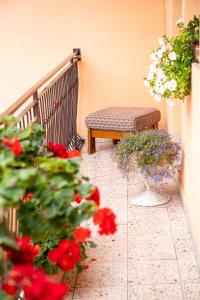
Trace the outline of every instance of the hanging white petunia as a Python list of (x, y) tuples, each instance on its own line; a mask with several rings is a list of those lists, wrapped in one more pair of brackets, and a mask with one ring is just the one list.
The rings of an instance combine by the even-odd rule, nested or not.
[(163, 54), (163, 52), (160, 48), (157, 52), (157, 56), (158, 58), (162, 58)]
[(176, 21), (176, 25), (184, 24), (183, 23), (183, 18), (181, 17)]
[(155, 64), (151, 64), (150, 67), (150, 72), (155, 73), (157, 69)]
[(150, 55), (151, 60), (153, 61), (157, 61), (157, 56), (155, 52), (152, 52)]
[(161, 46), (162, 46), (166, 43), (165, 42), (163, 38), (159, 38), (158, 40), (158, 44)]
[(173, 50), (173, 52), (170, 52), (168, 56), (168, 57), (171, 61), (175, 61), (176, 59), (176, 54)]
[(149, 80), (153, 80), (154, 76), (154, 73), (153, 72), (149, 72), (147, 78)]
[(161, 96), (159, 95), (154, 95), (154, 98), (156, 102), (161, 102)]
[(146, 87), (150, 87), (150, 84), (148, 80), (144, 80), (144, 86)]

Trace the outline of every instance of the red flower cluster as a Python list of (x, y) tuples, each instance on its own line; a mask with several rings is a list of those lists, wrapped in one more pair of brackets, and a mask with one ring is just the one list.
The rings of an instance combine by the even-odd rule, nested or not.
[(83, 198), (79, 195), (81, 194), (77, 194), (73, 196), (73, 201), (74, 201), (79, 204), (80, 204)]
[(8, 256), (13, 263), (16, 264), (26, 265), (27, 264), (32, 264), (35, 257), (39, 252), (39, 248), (35, 246), (33, 246), (30, 242), (30, 238), (28, 237), (23, 237), (21, 238), (17, 237), (15, 238), (17, 245), (18, 243), (19, 249), (17, 250), (13, 249), (9, 248), (10, 249), (5, 248), (6, 251), (7, 249)]
[(93, 220), (95, 225), (99, 225), (100, 229), (99, 232), (101, 235), (106, 234), (104, 235), (113, 234), (116, 232), (117, 228), (115, 221), (116, 217), (112, 210), (108, 208), (104, 208), (98, 210), (93, 217)]
[(57, 144), (49, 143), (48, 147), (48, 151), (52, 152), (53, 153), (55, 157), (66, 158), (68, 157), (68, 154), (66, 148), (64, 144)]
[(79, 151), (75, 149), (74, 150), (68, 151), (68, 150), (64, 144), (57, 144), (49, 143), (48, 147), (48, 151), (52, 152), (53, 153), (55, 157), (64, 158), (69, 158), (80, 157), (81, 155)]
[(81, 157), (81, 155), (80, 151), (79, 151), (75, 149), (68, 152), (68, 158)]
[(10, 149), (11, 149), (11, 150), (15, 156), (19, 156), (20, 155), (22, 151), (22, 147), (17, 137), (12, 139), (11, 138), (7, 139), (3, 139), (2, 142), (3, 145)]
[(91, 200), (95, 202), (98, 207), (100, 204), (100, 193), (98, 187), (94, 187), (93, 190), (92, 190), (90, 195), (85, 199), (90, 200)]
[(35, 269), (32, 265), (27, 265), (23, 266), (19, 265), (15, 265), (8, 277), (6, 282), (2, 286), (2, 288), (8, 295), (15, 296), (18, 289), (23, 289), (25, 296), (25, 300), (39, 300), (37, 299), (44, 300), (61, 300), (68, 290), (68, 286), (61, 284), (50, 282), (47, 278), (45, 274), (42, 270)]
[(48, 253), (48, 259), (54, 263), (58, 266), (65, 271), (69, 271), (73, 269), (76, 263), (77, 264), (81, 258), (81, 254), (79, 244), (78, 246), (75, 242), (68, 240), (63, 240), (58, 244), (58, 248), (50, 250)]
[(88, 228), (78, 227), (77, 227), (74, 232), (73, 235), (75, 239), (76, 244), (77, 243), (80, 243), (86, 241), (86, 239), (87, 239), (91, 236), (91, 232)]
[[(98, 187), (94, 187), (91, 192), (91, 193), (86, 199), (86, 200), (90, 200), (95, 202), (98, 207), (100, 204), (100, 193)], [(73, 200), (79, 204), (83, 198), (79, 195), (81, 194), (76, 194), (75, 196), (74, 194)]]
[(27, 194), (26, 194), (22, 196), (22, 200), (27, 201), (32, 199), (33, 197), (34, 196), (30, 193), (29, 193)]

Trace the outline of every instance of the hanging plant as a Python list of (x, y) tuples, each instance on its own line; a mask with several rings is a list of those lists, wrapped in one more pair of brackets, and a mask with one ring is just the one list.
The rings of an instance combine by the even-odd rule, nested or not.
[(159, 48), (151, 53), (150, 56), (152, 61), (148, 75), (144, 79), (144, 84), (149, 90), (152, 97), (159, 103), (163, 97), (166, 99), (168, 104), (173, 105), (176, 100), (183, 100), (185, 96), (189, 95), (191, 91), (191, 64), (195, 61), (193, 48), (192, 47), (193, 43), (198, 43), (199, 39), (199, 30), (200, 18), (195, 16), (185, 27), (181, 18), (176, 23), (179, 33), (178, 35), (171, 38), (164, 36), (158, 39)]

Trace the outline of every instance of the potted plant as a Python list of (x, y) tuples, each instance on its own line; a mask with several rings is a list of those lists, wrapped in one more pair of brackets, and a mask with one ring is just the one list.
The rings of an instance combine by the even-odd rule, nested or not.
[(183, 100), (185, 96), (189, 95), (191, 91), (191, 65), (195, 60), (193, 45), (199, 44), (199, 30), (200, 18), (195, 16), (186, 26), (185, 26), (180, 18), (176, 23), (179, 31), (178, 35), (171, 38), (164, 36), (158, 39), (159, 47), (157, 50), (152, 52), (150, 56), (152, 61), (148, 75), (144, 79), (144, 84), (149, 90), (152, 97), (159, 103), (164, 97), (169, 105), (174, 105), (175, 100)]
[(178, 143), (174, 142), (166, 131), (156, 129), (158, 130), (147, 130), (128, 135), (121, 140), (116, 149), (116, 158), (118, 162), (118, 166), (126, 173), (134, 172), (138, 170), (146, 180), (146, 190), (139, 195), (131, 199), (131, 203), (138, 205), (149, 206), (164, 204), (170, 200), (170, 194), (164, 192), (168, 180), (174, 176), (179, 166), (180, 147)]
[[(97, 187), (89, 183), (89, 179), (80, 172), (81, 153), (76, 150), (68, 151), (64, 145), (52, 144), (46, 145), (46, 152), (43, 145), (44, 131), (41, 125), (35, 124), (22, 131), (15, 126), (13, 118), (2, 118), (0, 122), (0, 270), (2, 278), (2, 283), (0, 295), (0, 299), (14, 299), (22, 289), (26, 300), (37, 299), (43, 300), (50, 299), (58, 300), (63, 299), (68, 289), (67, 284), (55, 283), (47, 275), (57, 274), (60, 270), (68, 274), (76, 270), (80, 272), (86, 268), (87, 247), (96, 247), (91, 238), (92, 232), (82, 223), (92, 218), (95, 225), (99, 226), (99, 234), (114, 234), (116, 230), (115, 216), (110, 208), (100, 208), (100, 193)], [(19, 223), (19, 231), (15, 234), (8, 225), (7, 218), (8, 209), (15, 209), (17, 219)]]

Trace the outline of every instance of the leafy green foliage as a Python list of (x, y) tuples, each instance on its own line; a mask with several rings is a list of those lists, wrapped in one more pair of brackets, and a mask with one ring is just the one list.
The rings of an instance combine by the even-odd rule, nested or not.
[[(30, 236), (33, 244), (37, 244), (41, 251), (35, 260), (35, 264), (50, 274), (55, 273), (59, 270), (47, 259), (47, 254), (50, 249), (55, 248), (62, 239), (68, 239), (73, 240), (73, 233), (76, 227), (93, 216), (97, 208), (93, 201), (84, 201), (79, 205), (73, 204), (73, 195), (80, 194), (84, 199), (89, 196), (93, 187), (83, 175), (80, 171), (80, 158), (64, 159), (52, 157), (51, 153), (45, 152), (45, 145), (43, 144), (44, 132), (42, 126), (36, 124), (22, 131), (15, 126), (16, 119), (8, 117), (0, 119), (0, 221), (0, 251), (2, 251), (1, 245), (8, 246), (13, 248), (17, 247), (13, 235), (8, 232), (6, 221), (4, 217), (9, 208), (15, 208), (17, 212), (17, 219), (19, 220), (21, 236)], [(18, 139), (22, 147), (22, 151), (20, 155), (14, 155), (10, 147), (3, 143), (3, 139), (17, 139)], [(85, 250), (86, 244), (82, 246), (82, 258), (86, 257)], [(23, 195), (31, 195), (31, 199), (25, 199)]]
[(154, 97), (156, 101), (160, 101), (162, 96), (167, 99), (168, 103), (173, 104), (173, 100), (178, 99), (183, 100), (185, 96), (189, 95), (191, 91), (191, 80), (192, 64), (195, 60), (193, 51), (192, 47), (194, 43), (199, 43), (199, 34), (200, 18), (195, 16), (194, 16), (193, 20), (190, 21), (186, 27), (182, 22), (178, 22), (177, 25), (179, 31), (178, 35), (171, 38), (164, 36), (161, 38), (159, 40), (160, 47), (155, 51), (151, 53), (152, 63), (149, 74), (145, 78), (144, 83), (146, 87), (150, 88), (150, 94)]

